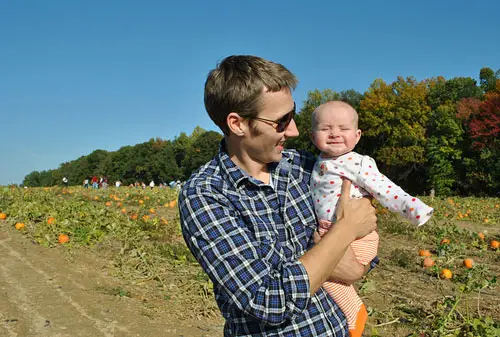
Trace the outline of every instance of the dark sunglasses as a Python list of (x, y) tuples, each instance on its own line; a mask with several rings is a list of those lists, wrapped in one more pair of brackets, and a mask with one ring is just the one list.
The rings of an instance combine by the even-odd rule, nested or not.
[(284, 132), (294, 118), (296, 111), (296, 105), (294, 101), (294, 106), (292, 110), (286, 114), (281, 118), (277, 120), (273, 120), (257, 117), (251, 117), (251, 119), (259, 120), (260, 121), (272, 123), (276, 124), (275, 129), (278, 133)]

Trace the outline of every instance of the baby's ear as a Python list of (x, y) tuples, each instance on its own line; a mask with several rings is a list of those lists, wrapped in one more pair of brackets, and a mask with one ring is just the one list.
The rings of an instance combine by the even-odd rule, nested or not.
[(356, 132), (356, 143), (359, 142), (362, 132), (359, 128)]

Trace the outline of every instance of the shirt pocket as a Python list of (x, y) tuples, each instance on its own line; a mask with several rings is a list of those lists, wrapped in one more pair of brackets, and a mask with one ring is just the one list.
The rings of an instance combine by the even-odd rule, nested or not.
[(254, 226), (255, 234), (257, 241), (257, 249), (261, 257), (276, 268), (279, 268), (285, 260), (285, 255), (280, 241), (279, 240), (278, 234), (271, 224), (261, 222), (257, 222)]

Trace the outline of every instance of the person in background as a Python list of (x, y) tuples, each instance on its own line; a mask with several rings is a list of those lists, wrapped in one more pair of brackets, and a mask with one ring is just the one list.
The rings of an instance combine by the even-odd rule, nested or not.
[[(291, 93), (297, 83), (296, 77), (282, 65), (254, 56), (228, 56), (210, 72), (205, 84), (205, 104), (208, 114), (225, 134), (215, 157), (192, 175), (182, 188), (179, 197), (180, 220), (183, 236), (190, 250), (214, 284), (215, 298), (225, 320), (224, 336), (348, 336), (348, 327), (346, 318), (333, 298), (321, 287), (325, 281), (340, 281), (350, 284), (360, 279), (368, 269), (357, 261), (350, 245), (356, 239), (371, 233), (376, 227), (375, 209), (367, 198), (356, 200), (349, 198), (350, 181), (344, 181), (342, 197), (342, 214), (334, 227), (320, 239), (316, 233), (317, 225), (309, 183), (315, 159), (311, 154), (294, 150), (285, 150), (285, 140), (299, 135), (294, 121), (295, 105)], [(378, 262), (374, 258), (370, 268)]]
[(92, 184), (92, 188), (94, 189), (98, 189), (99, 185), (98, 183), (99, 181), (97, 177), (97, 176), (94, 175), (91, 180)]

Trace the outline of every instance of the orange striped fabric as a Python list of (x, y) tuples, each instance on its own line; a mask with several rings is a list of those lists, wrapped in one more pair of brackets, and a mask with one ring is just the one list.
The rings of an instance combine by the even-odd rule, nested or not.
[[(351, 337), (361, 336), (367, 317), (366, 309), (361, 299), (358, 295), (354, 286), (339, 282), (324, 282), (323, 287), (339, 306), (346, 317)], [(374, 231), (364, 237), (356, 240), (350, 244), (358, 261), (363, 265), (369, 264), (377, 254), (379, 239), (378, 233)], [(319, 232), (322, 237), (332, 225), (330, 221), (320, 220)]]

